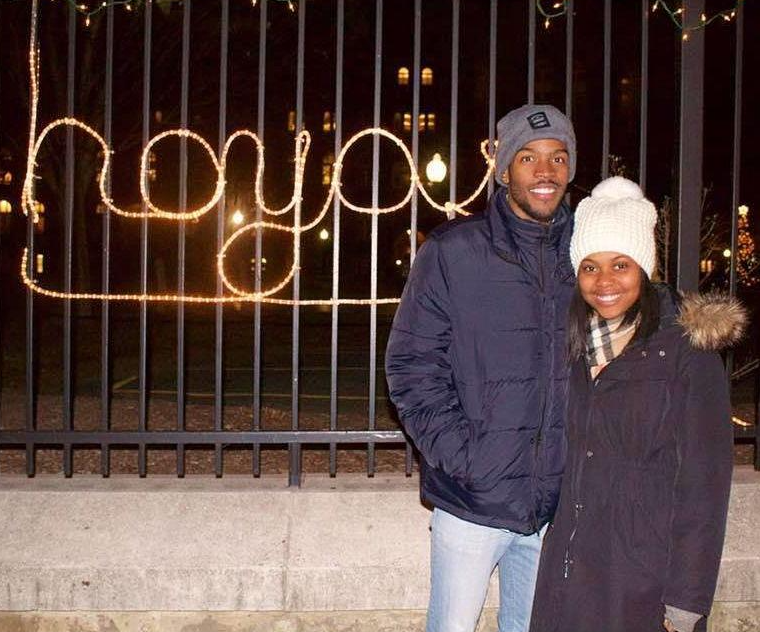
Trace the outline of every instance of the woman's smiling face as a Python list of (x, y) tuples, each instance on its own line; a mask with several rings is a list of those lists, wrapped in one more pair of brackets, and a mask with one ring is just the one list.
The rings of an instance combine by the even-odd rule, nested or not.
[(577, 274), (580, 293), (587, 304), (601, 317), (607, 320), (614, 319), (625, 314), (638, 299), (641, 291), (641, 268), (635, 261), (626, 255), (615, 252), (597, 252), (587, 256), (581, 261)]

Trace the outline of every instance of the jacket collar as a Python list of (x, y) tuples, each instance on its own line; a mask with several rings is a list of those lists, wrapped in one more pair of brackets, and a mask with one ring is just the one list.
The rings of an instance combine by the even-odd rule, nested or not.
[(569, 254), (569, 248), (573, 225), (573, 215), (568, 205), (563, 201), (551, 222), (547, 225), (522, 219), (516, 216), (508, 203), (507, 190), (499, 186), (490, 199), (485, 213), (488, 223), (491, 241), (495, 249), (505, 258), (516, 261), (518, 259), (516, 238), (523, 243), (545, 239), (548, 243), (557, 247), (558, 255), (558, 270), (563, 278), (574, 274)]

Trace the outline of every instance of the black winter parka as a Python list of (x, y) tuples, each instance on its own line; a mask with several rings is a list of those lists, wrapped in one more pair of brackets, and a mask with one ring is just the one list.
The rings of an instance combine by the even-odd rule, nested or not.
[[(557, 515), (544, 540), (530, 632), (663, 632), (664, 604), (706, 615), (711, 608), (722, 550), (732, 467), (732, 431), (726, 375), (719, 355), (704, 348), (713, 348), (736, 331), (731, 305), (710, 303), (714, 299), (686, 299), (680, 310), (690, 318), (676, 318), (674, 301), (668, 289), (661, 288), (661, 329), (642, 342), (635, 340), (592, 381), (584, 358), (575, 363), (571, 372), (567, 426), (569, 453)], [(704, 617), (695, 629), (704, 629)]]
[(397, 408), (401, 422), (423, 457), (421, 478), (422, 498), (431, 504), (468, 521), (527, 534), (535, 532), (550, 520), (556, 507), (565, 456), (563, 417), (568, 369), (565, 359), (565, 320), (574, 280), (568, 252), (572, 216), (563, 205), (549, 225), (519, 219), (511, 210), (502, 187), (492, 197), (485, 213), (445, 223), (432, 231), (418, 253), (393, 323), (386, 354), (386, 374), (391, 398)]

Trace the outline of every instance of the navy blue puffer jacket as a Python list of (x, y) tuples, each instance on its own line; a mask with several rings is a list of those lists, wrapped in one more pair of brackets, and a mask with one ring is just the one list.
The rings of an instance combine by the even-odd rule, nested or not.
[(568, 369), (565, 357), (565, 320), (574, 282), (568, 251), (573, 219), (564, 205), (549, 225), (521, 220), (510, 210), (504, 189), (499, 189), (492, 197), (485, 213), (445, 223), (433, 230), (417, 255), (392, 326), (386, 354), (386, 373), (390, 394), (404, 427), (422, 455), (422, 500), (468, 521), (526, 534), (535, 532), (550, 520), (556, 507), (566, 451), (563, 424)]

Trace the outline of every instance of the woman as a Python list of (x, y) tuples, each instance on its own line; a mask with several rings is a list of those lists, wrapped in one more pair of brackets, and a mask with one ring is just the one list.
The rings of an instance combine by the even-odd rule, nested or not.
[(577, 279), (576, 294), (570, 309), (568, 340), (571, 369), (567, 424), (568, 457), (558, 510), (544, 542), (531, 624), (531, 632), (650, 632), (703, 630), (712, 603), (723, 541), (732, 467), (732, 435), (726, 377), (717, 348), (740, 337), (745, 317), (740, 305), (713, 297), (679, 299), (668, 289), (650, 282), (655, 266), (654, 228), (657, 212), (635, 183), (617, 176), (601, 182), (578, 206), (570, 252)]

